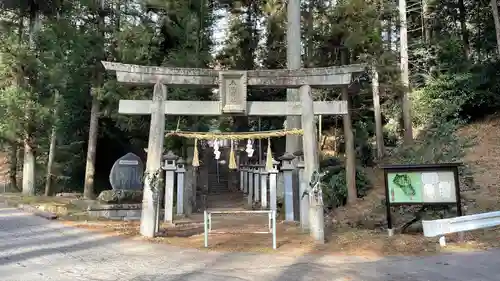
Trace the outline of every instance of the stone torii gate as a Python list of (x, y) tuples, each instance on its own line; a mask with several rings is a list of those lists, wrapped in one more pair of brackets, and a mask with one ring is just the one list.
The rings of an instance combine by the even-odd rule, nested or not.
[[(156, 199), (155, 192), (152, 188), (153, 177), (161, 171), (161, 162), (165, 132), (165, 115), (190, 115), (217, 116), (225, 114), (257, 116), (301, 116), (303, 133), (303, 147), (305, 167), (304, 178), (309, 179), (314, 171), (318, 170), (317, 144), (314, 119), (314, 115), (342, 115), (348, 113), (347, 101), (313, 101), (311, 94), (311, 87), (323, 87), (346, 86), (352, 82), (352, 74), (364, 71), (365, 65), (350, 65), (339, 67), (313, 68), (290, 70), (255, 70), (241, 71), (192, 68), (176, 68), (145, 66), (108, 62), (102, 62), (105, 69), (115, 71), (118, 82), (138, 85), (143, 84), (154, 85), (153, 100), (119, 100), (119, 113), (131, 115), (151, 115), (151, 119), (146, 168), (146, 174), (140, 232), (143, 236), (154, 237), (156, 228)], [(167, 86), (182, 86), (195, 85), (219, 88), (220, 101), (185, 101), (167, 100)], [(275, 88), (300, 88), (300, 102), (272, 101), (247, 101), (247, 86)], [(309, 212), (311, 233), (317, 241), (324, 242), (323, 223), (323, 207), (321, 202), (315, 202), (306, 196), (301, 198), (300, 213)]]

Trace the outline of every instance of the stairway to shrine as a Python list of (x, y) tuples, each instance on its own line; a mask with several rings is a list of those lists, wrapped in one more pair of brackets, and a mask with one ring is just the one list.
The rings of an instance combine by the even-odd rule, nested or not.
[(222, 194), (230, 192), (230, 190), (228, 184), (228, 174), (226, 173), (219, 173), (219, 175), (218, 176), (216, 172), (212, 174), (209, 170), (208, 179), (209, 194)]
[(208, 163), (208, 190), (209, 194), (222, 194), (230, 192), (228, 184), (229, 180), (227, 163), (223, 164), (218, 164), (218, 161), (225, 159), (227, 154), (226, 149), (220, 149), (221, 153), (220, 159), (218, 160), (214, 158), (210, 159), (210, 163)]
[(226, 163), (217, 165), (217, 160), (213, 157), (208, 165), (208, 188), (207, 207), (211, 209), (243, 209), (245, 202), (243, 194), (236, 188), (229, 188), (230, 183), (231, 185), (228, 166), (229, 152), (228, 148), (220, 148), (221, 153), (220, 160), (224, 159)]

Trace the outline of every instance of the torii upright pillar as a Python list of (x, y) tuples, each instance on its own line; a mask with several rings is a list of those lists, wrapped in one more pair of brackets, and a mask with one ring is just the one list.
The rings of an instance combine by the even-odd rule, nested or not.
[(153, 99), (151, 103), (151, 119), (149, 135), (148, 147), (144, 186), (143, 195), (140, 230), (141, 235), (148, 237), (154, 237), (156, 229), (157, 217), (156, 201), (159, 200), (158, 195), (159, 182), (153, 182), (158, 180), (162, 171), (161, 167), (164, 138), (165, 119), (164, 114), (164, 102), (167, 96), (167, 91), (166, 86), (160, 83), (156, 83), (154, 87)]

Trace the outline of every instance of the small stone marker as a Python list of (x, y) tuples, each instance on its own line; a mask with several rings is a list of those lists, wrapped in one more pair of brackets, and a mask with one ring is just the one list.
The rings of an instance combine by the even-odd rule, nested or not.
[(139, 156), (132, 153), (128, 153), (117, 160), (114, 164), (111, 170), (109, 178), (111, 186), (115, 190), (142, 190), (143, 186), (143, 182), (144, 166), (142, 161)]

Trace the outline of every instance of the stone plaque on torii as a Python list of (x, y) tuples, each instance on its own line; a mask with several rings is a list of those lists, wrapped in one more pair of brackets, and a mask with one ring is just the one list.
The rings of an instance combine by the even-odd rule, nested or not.
[[(352, 81), (352, 75), (364, 71), (365, 65), (350, 65), (338, 67), (312, 68), (292, 70), (254, 70), (240, 71), (191, 68), (176, 68), (145, 66), (106, 62), (102, 62), (105, 68), (116, 72), (118, 82), (133, 84), (143, 84), (155, 85), (153, 100), (119, 100), (119, 113), (130, 115), (152, 115), (150, 130), (146, 168), (146, 174), (152, 174), (161, 169), (161, 154), (163, 150), (164, 122), (159, 115), (186, 115), (217, 116), (226, 114), (256, 116), (281, 116), (300, 115), (302, 121), (305, 170), (304, 175), (307, 180), (318, 168), (316, 132), (314, 121), (314, 115), (342, 115), (348, 113), (348, 106), (346, 101), (313, 101), (311, 94), (311, 87), (324, 88), (349, 85)], [(168, 100), (166, 86), (192, 86), (219, 87), (219, 101), (188, 101)], [(300, 102), (272, 101), (247, 101), (247, 86), (256, 87), (279, 88), (300, 88)], [(141, 222), (141, 234), (150, 237), (155, 236), (156, 222), (155, 197), (146, 179)], [(323, 232), (315, 234), (315, 240), (324, 240)], [(322, 214), (322, 206), (315, 206), (320, 209)], [(309, 197), (300, 199), (308, 201)]]

